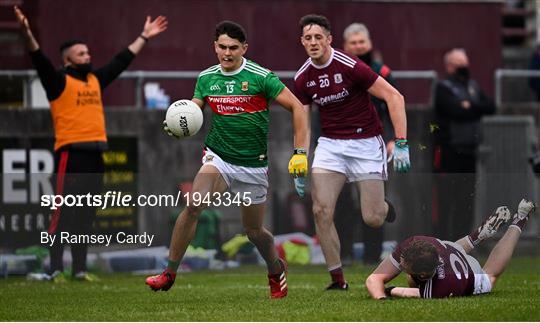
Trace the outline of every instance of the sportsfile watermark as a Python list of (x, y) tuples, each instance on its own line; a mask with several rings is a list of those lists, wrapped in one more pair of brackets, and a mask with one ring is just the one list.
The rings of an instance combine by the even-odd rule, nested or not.
[(103, 194), (78, 194), (56, 195), (52, 194), (48, 195), (41, 195), (40, 203), (42, 207), (46, 207), (52, 210), (55, 210), (61, 207), (97, 207), (103, 209), (114, 207), (129, 207), (133, 206), (148, 207), (174, 207), (183, 205), (190, 206), (212, 206), (216, 207), (223, 206), (250, 206), (252, 202), (251, 192), (239, 192), (235, 193), (225, 192), (202, 193), (198, 192), (186, 192), (178, 191), (176, 195), (170, 194), (133, 195), (124, 193), (120, 191), (108, 191)]

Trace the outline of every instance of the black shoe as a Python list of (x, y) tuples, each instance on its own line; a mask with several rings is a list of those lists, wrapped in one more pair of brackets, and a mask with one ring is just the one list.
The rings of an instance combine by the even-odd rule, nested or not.
[(333, 290), (347, 291), (349, 287), (348, 283), (344, 282), (343, 283), (337, 282), (333, 282), (325, 288), (326, 291)]
[(393, 205), (389, 200), (385, 198), (385, 202), (387, 203), (389, 208), (388, 209), (387, 216), (385, 220), (385, 221), (389, 223), (393, 223), (396, 219), (396, 214), (395, 209)]

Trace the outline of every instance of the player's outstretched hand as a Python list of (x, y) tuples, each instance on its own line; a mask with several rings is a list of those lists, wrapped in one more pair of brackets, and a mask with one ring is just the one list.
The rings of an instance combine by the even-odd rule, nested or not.
[(180, 137), (176, 135), (171, 131), (167, 125), (166, 120), (164, 120), (163, 123), (163, 129), (168, 135), (177, 138), (175, 139), (180, 139)]
[(147, 38), (151, 38), (161, 33), (167, 29), (168, 22), (165, 16), (159, 16), (154, 20), (152, 21), (150, 16), (147, 16), (142, 35)]
[(408, 172), (411, 168), (409, 152), (409, 147), (406, 139), (395, 139), (395, 145), (393, 155), (393, 162), (394, 170), (398, 172)]

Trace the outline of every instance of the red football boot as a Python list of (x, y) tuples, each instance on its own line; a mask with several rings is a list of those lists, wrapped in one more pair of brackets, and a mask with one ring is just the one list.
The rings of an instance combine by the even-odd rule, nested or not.
[(287, 270), (285, 261), (283, 259), (279, 259), (282, 269), (281, 273), (275, 274), (268, 274), (269, 283), (270, 289), (270, 297), (273, 299), (279, 298), (283, 298), (287, 295), (288, 291), (287, 280), (286, 281), (287, 275)]
[(153, 291), (157, 291), (161, 290), (166, 291), (170, 289), (174, 283), (176, 277), (176, 273), (167, 268), (162, 273), (158, 275), (152, 276), (146, 278), (146, 283)]

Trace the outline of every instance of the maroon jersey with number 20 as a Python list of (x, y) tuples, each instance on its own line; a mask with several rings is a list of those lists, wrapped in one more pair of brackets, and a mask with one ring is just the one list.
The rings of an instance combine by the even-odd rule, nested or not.
[(295, 94), (304, 105), (308, 105), (313, 102), (319, 105), (322, 132), (322, 136), (334, 139), (356, 139), (369, 138), (382, 134), (382, 127), (379, 117), (367, 91), (379, 76), (368, 66), (355, 57), (350, 56), (333, 48), (331, 56), (327, 63), (321, 66), (315, 65), (310, 58), (304, 63), (295, 76)]
[(438, 252), (440, 264), (434, 277), (426, 281), (415, 281), (420, 289), (420, 296), (423, 298), (440, 298), (472, 295), (474, 290), (475, 274), (468, 260), (468, 256), (464, 253), (462, 248), (453, 242), (440, 240), (432, 237), (424, 236), (412, 236), (400, 243), (391, 255), (390, 260), (398, 269), (403, 270), (399, 264), (402, 251), (410, 244), (414, 241), (421, 240), (426, 241), (434, 245)]

